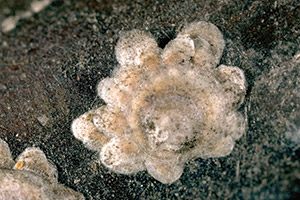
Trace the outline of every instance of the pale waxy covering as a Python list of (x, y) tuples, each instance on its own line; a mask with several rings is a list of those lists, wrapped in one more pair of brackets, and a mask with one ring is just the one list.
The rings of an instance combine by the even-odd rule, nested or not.
[(202, 21), (191, 23), (180, 32), (175, 39), (169, 42), (163, 50), (159, 48), (154, 38), (148, 33), (138, 30), (133, 30), (122, 34), (116, 47), (116, 56), (120, 65), (111, 76), (102, 80), (97, 87), (98, 94), (107, 104), (83, 114), (72, 123), (72, 131), (74, 136), (85, 143), (89, 148), (99, 152), (101, 162), (110, 169), (118, 173), (131, 174), (146, 169), (154, 178), (163, 183), (171, 183), (179, 179), (183, 172), (184, 164), (188, 161), (199, 157), (203, 158), (220, 157), (230, 154), (234, 146), (235, 140), (239, 139), (245, 131), (246, 126), (244, 117), (237, 111), (244, 99), (246, 88), (246, 83), (243, 71), (237, 67), (221, 65), (217, 67), (221, 57), (225, 44), (223, 37), (218, 28), (210, 23)]
[(44, 153), (40, 150), (36, 148), (27, 148), (24, 152), (20, 154), (15, 163), (13, 160), (7, 143), (0, 139), (0, 200), (55, 200), (84, 200), (83, 195), (58, 183), (57, 178), (57, 171), (55, 166), (48, 161)]

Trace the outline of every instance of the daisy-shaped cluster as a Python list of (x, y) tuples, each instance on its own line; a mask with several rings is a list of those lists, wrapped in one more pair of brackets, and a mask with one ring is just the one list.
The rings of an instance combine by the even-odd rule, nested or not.
[(97, 87), (98, 94), (107, 104), (92, 110), (82, 115), (73, 122), (72, 129), (74, 136), (85, 143), (89, 148), (100, 152), (99, 158), (104, 165), (115, 172), (123, 174), (130, 174), (145, 170), (156, 179), (163, 183), (171, 183), (179, 179), (182, 174), (185, 163), (191, 159), (200, 158), (222, 157), (230, 154), (234, 146), (236, 140), (240, 138), (245, 131), (245, 118), (237, 111), (244, 99), (246, 88), (246, 83), (243, 71), (237, 67), (221, 65), (217, 67), (225, 45), (222, 34), (216, 26), (208, 22), (201, 21), (190, 24), (181, 31), (174, 40), (170, 41), (164, 49), (160, 49), (152, 35), (140, 30), (133, 30), (122, 34), (116, 46), (116, 57), (120, 65), (113, 72), (111, 76), (102, 80)]
[(0, 199), (3, 200), (41, 200), (51, 200), (55, 199), (60, 200), (84, 200), (83, 195), (58, 183), (57, 178), (57, 171), (55, 166), (48, 161), (44, 153), (40, 150), (36, 148), (27, 148), (24, 152), (19, 155), (16, 162), (13, 161), (9, 148), (6, 142), (0, 139)]

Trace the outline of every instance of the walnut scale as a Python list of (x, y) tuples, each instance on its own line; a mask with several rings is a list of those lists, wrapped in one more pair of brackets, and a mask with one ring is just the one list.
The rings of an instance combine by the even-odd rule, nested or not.
[(138, 30), (134, 30), (124, 33), (120, 38), (116, 47), (116, 57), (120, 64), (110, 77), (103, 79), (98, 86), (98, 94), (107, 104), (83, 114), (73, 122), (72, 129), (74, 136), (85, 143), (89, 148), (100, 152), (100, 160), (108, 168), (118, 173), (131, 174), (146, 169), (154, 178), (163, 183), (171, 183), (179, 179), (183, 171), (185, 162), (199, 157), (203, 158), (220, 157), (230, 154), (234, 146), (235, 140), (239, 139), (245, 131), (246, 126), (244, 117), (237, 111), (244, 99), (246, 88), (246, 83), (243, 71), (236, 67), (222, 65), (216, 67), (220, 60), (225, 44), (222, 34), (216, 26), (208, 22), (198, 21), (190, 24), (181, 31), (176, 38), (168, 43), (164, 49), (159, 48), (154, 38), (148, 33)]
[(19, 155), (16, 162), (13, 161), (9, 147), (7, 143), (0, 139), (0, 200), (11, 200), (15, 199), (22, 200), (32, 200), (36, 199), (49, 200), (58, 199), (63, 200), (84, 200), (84, 196), (77, 192), (58, 183), (58, 176), (56, 167), (48, 161), (44, 153), (40, 150), (34, 147), (26, 148), (24, 152)]

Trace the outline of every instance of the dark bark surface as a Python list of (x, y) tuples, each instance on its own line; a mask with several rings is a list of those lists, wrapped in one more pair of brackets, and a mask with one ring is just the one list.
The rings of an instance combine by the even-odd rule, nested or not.
[[(0, 137), (9, 143), (12, 153), (15, 157), (27, 147), (34, 146), (43, 150), (47, 156), (58, 168), (59, 182), (84, 194), (87, 199), (295, 199), (300, 193), (300, 13), (299, 2), (292, 0), (239, 1), (235, 0), (221, 1), (194, 0), (184, 1), (112, 1), (92, 0), (70, 1), (54, 0), (48, 7), (30, 17), (19, 20), (14, 29), (8, 32), (0, 32)], [(114, 49), (121, 31), (136, 28), (152, 32), (160, 47), (164, 47), (185, 24), (197, 20), (210, 21), (218, 27), (225, 36), (226, 46), (220, 64), (237, 66), (244, 70), (248, 84), (246, 100), (242, 109), (247, 115), (249, 127), (247, 132), (237, 143), (231, 155), (223, 158), (205, 159), (197, 159), (186, 164), (183, 176), (172, 185), (163, 185), (144, 172), (129, 176), (113, 173), (97, 162), (98, 154), (89, 150), (79, 141), (74, 138), (70, 130), (72, 120), (87, 111), (103, 104), (102, 100), (97, 98), (95, 89), (98, 82), (109, 74), (117, 64)], [(15, 16), (29, 9), (31, 1), (20, 0), (13, 3), (6, 1), (0, 1), (0, 24), (10, 16)]]

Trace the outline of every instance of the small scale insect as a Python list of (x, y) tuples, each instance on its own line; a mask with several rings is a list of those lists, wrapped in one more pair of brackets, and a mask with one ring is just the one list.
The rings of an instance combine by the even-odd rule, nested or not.
[(169, 184), (179, 179), (183, 172), (184, 164), (192, 159), (201, 158), (221, 157), (230, 154), (237, 139), (241, 137), (245, 131), (246, 125), (244, 117), (237, 111), (244, 99), (246, 88), (246, 81), (243, 71), (237, 67), (221, 65), (217, 67), (221, 57), (225, 44), (222, 34), (216, 26), (208, 22), (201, 21), (190, 24), (181, 31), (174, 40), (170, 41), (164, 49), (160, 49), (152, 35), (140, 30), (132, 30), (121, 35), (116, 47), (116, 58), (120, 64), (110, 77), (103, 79), (99, 84), (97, 90), (99, 95), (107, 104), (83, 114), (72, 123), (72, 131), (75, 137), (83, 142), (89, 148), (99, 152), (101, 162), (107, 167), (117, 173), (130, 174), (143, 170), (147, 170), (149, 174), (162, 183)]
[(57, 171), (55, 166), (48, 161), (44, 153), (40, 150), (36, 148), (27, 148), (24, 152), (19, 155), (16, 162), (13, 161), (8, 144), (0, 139), (0, 200), (12, 200), (16, 199), (21, 200), (38, 200), (36, 199), (51, 200), (55, 199), (64, 200), (84, 200), (83, 195), (58, 183), (57, 178)]

